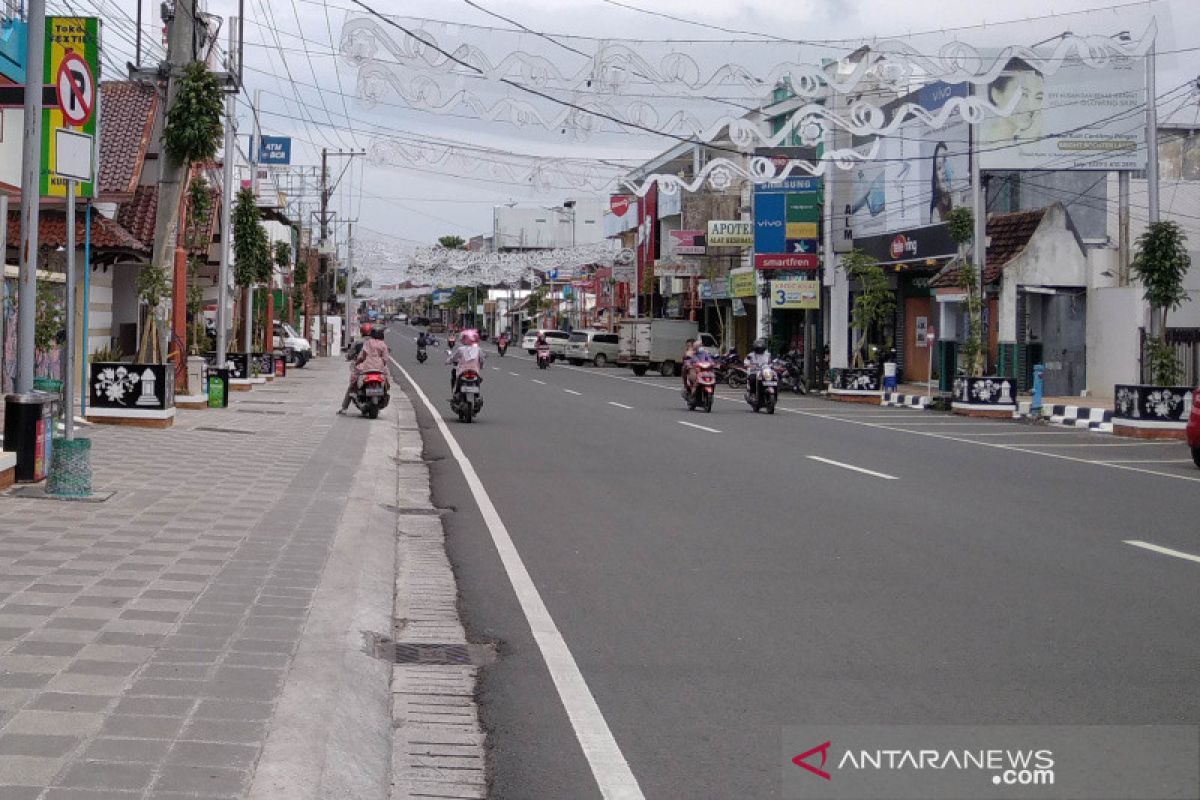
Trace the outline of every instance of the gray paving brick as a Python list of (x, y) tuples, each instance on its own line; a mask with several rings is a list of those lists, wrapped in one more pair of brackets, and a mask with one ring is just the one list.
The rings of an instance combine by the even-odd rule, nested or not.
[(135, 791), (143, 789), (149, 784), (153, 776), (153, 769), (152, 765), (96, 761), (86, 761), (74, 764), (56, 783), (60, 786), (114, 790)]
[(55, 758), (65, 755), (76, 747), (81, 740), (77, 737), (58, 735), (20, 734), (7, 734), (0, 734), (0, 756), (29, 756)]
[(249, 777), (248, 772), (244, 771), (213, 766), (167, 765), (162, 771), (154, 785), (154, 793), (171, 791), (190, 793), (225, 794), (241, 792)]
[(7, 673), (0, 672), (0, 688), (25, 689), (39, 689), (51, 680), (52, 675), (48, 674), (15, 672)]
[(82, 648), (83, 644), (56, 642), (34, 641), (25, 641), (13, 648), (11, 652), (15, 654), (22, 654), (42, 656), (75, 656)]
[(10, 641), (18, 638), (28, 633), (32, 629), (27, 627), (4, 626), (0, 626), (0, 641)]
[(195, 711), (195, 718), (202, 719), (259, 720), (269, 719), (273, 711), (273, 705), (265, 702), (248, 702), (212, 699), (203, 699)]
[(141, 792), (128, 792), (98, 789), (62, 788), (55, 787), (48, 789), (42, 800), (136, 800), (141, 797)]
[(184, 728), (180, 738), (184, 740), (252, 744), (260, 742), (267, 724), (267, 720), (195, 719)]
[(123, 697), (115, 707), (114, 713), (120, 715), (147, 715), (151, 716), (186, 717), (195, 703), (192, 699), (182, 698), (142, 697)]
[(129, 675), (136, 671), (139, 665), (131, 662), (78, 659), (67, 668), (68, 673), (107, 676), (124, 676)]
[(166, 759), (167, 765), (178, 764), (205, 766), (218, 766), (241, 770), (248, 770), (258, 753), (258, 746), (240, 744), (190, 741), (177, 741)]
[(105, 623), (105, 619), (101, 618), (75, 617), (55, 617), (47, 622), (46, 627), (49, 628), (92, 631), (101, 629)]
[(52, 692), (44, 692), (28, 707), (37, 710), (72, 712), (97, 712), (107, 707), (112, 701), (112, 697), (72, 693)]
[(160, 717), (117, 714), (108, 717), (102, 728), (103, 735), (114, 737), (152, 739), (156, 740), (174, 738), (181, 729), (184, 721), (182, 717)]
[(6, 785), (0, 785), (0, 796), (7, 800), (36, 800), (42, 792), (42, 787)]
[(83, 755), (84, 760), (96, 760), (113, 762), (158, 764), (164, 760), (171, 745), (169, 741), (159, 741), (143, 739), (131, 739), (98, 737), (89, 744)]

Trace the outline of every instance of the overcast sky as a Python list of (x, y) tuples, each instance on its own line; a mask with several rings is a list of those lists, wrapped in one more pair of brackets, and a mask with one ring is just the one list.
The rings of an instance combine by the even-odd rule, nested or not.
[[(617, 0), (695, 22), (748, 32), (735, 34), (644, 14), (600, 0), (407, 0), (364, 0), (376, 10), (477, 26), (512, 27), (481, 8), (542, 33), (638, 39), (746, 39), (737, 45), (680, 44), (674, 47), (699, 58), (709, 57), (765, 67), (781, 58), (807, 64), (845, 53), (873, 37), (906, 39), (931, 52), (954, 37), (974, 45), (1031, 44), (1065, 31), (1109, 34), (1126, 28), (1138, 35), (1152, 16), (1158, 20), (1160, 52), (1200, 46), (1200, 1), (1178, 0), (1113, 7), (1101, 0), (1016, 0), (1005, 2), (922, 0), (887, 1), (871, 0)], [(382, 134), (397, 131), (549, 157), (640, 159), (670, 147), (672, 139), (647, 135), (602, 135), (580, 142), (560, 132), (432, 114), (406, 106), (393, 95), (373, 108), (358, 97), (358, 70), (340, 54), (341, 30), (347, 18), (363, 14), (351, 0), (245, 0), (249, 23), (246, 27), (247, 89), (262, 91), (261, 118), (265, 133), (289, 135), (294, 139), (293, 164), (318, 165), (320, 147), (370, 148)], [(510, 201), (554, 205), (581, 193), (565, 189), (537, 192), (526, 186), (505, 184), (479, 172), (473, 180), (444, 175), (440, 169), (389, 167), (361, 160), (345, 174), (335, 205), (343, 219), (357, 218), (357, 228), (364, 236), (393, 237), (398, 247), (431, 242), (447, 232), (465, 237), (490, 231), (492, 206)], [(512, 41), (566, 69), (577, 69), (587, 58), (547, 40), (458, 27), (437, 29), (452, 39), (476, 44), (494, 56), (495, 48)], [(106, 12), (105, 44), (123, 63), (131, 48), (133, 3), (128, 0), (88, 0), (94, 7), (72, 3), (82, 13)], [(1200, 50), (1160, 57), (1159, 93), (1200, 72)], [(800, 40), (850, 39), (845, 45), (819, 47), (753, 43), (755, 33)], [(145, 0), (145, 29), (159, 44), (158, 4)], [(236, 1), (209, 0), (207, 11), (219, 15), (236, 13)], [(568, 47), (594, 52), (595, 41), (567, 40)], [(634, 49), (661, 57), (663, 45), (633, 45)], [(250, 131), (249, 110), (242, 104), (240, 131)], [(64, 0), (50, 0), (51, 13), (65, 13)]]

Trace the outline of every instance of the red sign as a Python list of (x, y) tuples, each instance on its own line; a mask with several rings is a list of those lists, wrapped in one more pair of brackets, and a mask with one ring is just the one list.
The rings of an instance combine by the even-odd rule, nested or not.
[(619, 216), (624, 216), (629, 209), (632, 202), (632, 197), (625, 195), (615, 195), (610, 197), (610, 208), (614, 215)]
[(791, 270), (814, 270), (818, 268), (819, 258), (817, 254), (755, 254), (755, 267), (760, 270), (786, 269)]
[(56, 84), (58, 104), (65, 121), (69, 124), (77, 127), (85, 125), (90, 119), (95, 105), (95, 86), (89, 65), (78, 53), (68, 52), (64, 55), (56, 77)]

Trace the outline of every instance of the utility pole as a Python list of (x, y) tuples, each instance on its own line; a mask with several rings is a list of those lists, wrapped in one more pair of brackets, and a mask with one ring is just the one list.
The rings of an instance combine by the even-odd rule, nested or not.
[(1156, 44), (1152, 41), (1146, 56), (1146, 93), (1147, 127), (1146, 135), (1147, 147), (1147, 171), (1149, 224), (1160, 222), (1160, 196), (1157, 132), (1156, 63)]
[[(341, 177), (330, 183), (328, 169), (328, 156), (351, 158), (364, 155), (366, 150), (334, 151), (322, 148), (321, 181), (319, 223), (320, 227), (319, 252), (319, 275), (320, 333), (319, 340), (325, 355), (329, 354), (326, 332), (326, 314), (325, 309), (327, 292), (323, 289), (328, 278), (329, 260), (325, 251), (328, 245), (329, 219), (328, 202), (340, 181)], [(350, 340), (350, 331), (344, 333), (346, 345)], [(332, 286), (336, 291), (336, 274)]]
[(42, 125), (41, 88), (45, 49), (45, 0), (29, 0), (27, 8), (27, 23), (28, 35), (25, 83), (21, 190), (17, 338), (17, 371), (14, 391), (19, 394), (31, 392), (33, 388), (35, 349), (36, 276), (39, 224), (41, 141)]
[[(228, 348), (227, 334), (228, 328), (227, 316), (230, 252), (232, 243), (231, 214), (234, 197), (234, 156), (236, 148), (236, 84), (227, 88), (225, 107), (226, 116), (222, 181), (221, 216), (221, 241), (216, 329), (216, 367), (225, 365)], [(235, 50), (235, 38), (238, 27), (231, 18), (229, 37), (229, 54), (226, 67), (231, 75), (238, 74), (233, 62)]]
[(343, 343), (346, 348), (350, 346), (351, 328), (354, 300), (353, 285), (354, 281), (353, 250), (352, 222), (348, 222), (347, 227), (347, 281), (345, 295), (345, 306), (344, 313), (345, 317)]
[[(159, 170), (158, 191), (152, 259), (152, 264), (163, 271), (168, 277), (174, 309), (183, 307), (182, 299), (186, 292), (186, 263), (183, 270), (183, 286), (176, 265), (182, 199), (187, 176), (184, 164), (178, 164), (163, 151), (157, 162)], [(163, 5), (164, 12), (172, 14), (166, 20), (168, 27), (168, 43), (166, 57), (167, 79), (167, 112), (172, 108), (179, 90), (179, 74), (183, 68), (197, 57), (195, 0), (176, 0), (174, 8), (167, 4)], [(172, 319), (169, 330), (177, 336), (183, 331), (184, 319)], [(177, 372), (183, 372), (183, 349), (177, 355)], [(170, 349), (168, 338), (163, 351), (164, 358)], [(159, 314), (161, 309), (149, 309), (151, 314)], [(161, 334), (166, 339), (168, 331), (164, 328)]]

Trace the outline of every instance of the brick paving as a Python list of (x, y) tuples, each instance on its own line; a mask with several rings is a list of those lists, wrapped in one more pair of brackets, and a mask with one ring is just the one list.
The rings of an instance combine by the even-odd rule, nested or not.
[(96, 426), (83, 433), (93, 439), (94, 487), (117, 492), (107, 503), (83, 504), (0, 495), (0, 796), (6, 800), (90, 800), (100, 798), (236, 798), (246, 793), (286, 674), (298, 644), (372, 423), (354, 416), (334, 417), (345, 379), (344, 364), (330, 358), (250, 393), (235, 395), (229, 410), (180, 411), (175, 427), (164, 430)]

